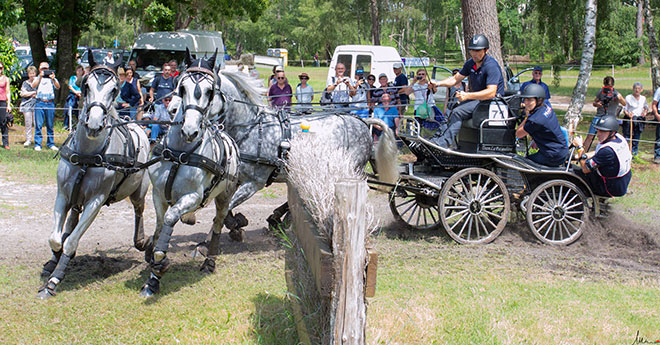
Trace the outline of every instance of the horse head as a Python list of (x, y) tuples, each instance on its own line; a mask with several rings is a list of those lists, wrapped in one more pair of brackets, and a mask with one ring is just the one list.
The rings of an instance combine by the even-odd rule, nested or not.
[(95, 138), (107, 125), (107, 118), (113, 102), (119, 93), (119, 81), (116, 69), (121, 63), (121, 57), (116, 64), (109, 66), (95, 63), (91, 50), (88, 50), (89, 61), (90, 65), (90, 72), (84, 76), (81, 85), (81, 95), (84, 102), (84, 107), (80, 119), (81, 125), (86, 129), (88, 138)]
[(208, 119), (209, 111), (214, 99), (215, 94), (219, 89), (219, 79), (216, 68), (214, 68), (217, 51), (208, 59), (201, 58), (193, 60), (188, 49), (186, 49), (186, 54), (185, 61), (187, 68), (179, 80), (178, 89), (178, 94), (181, 98), (181, 109), (183, 113), (183, 123), (181, 129), (182, 134), (185, 141), (190, 142), (195, 141), (200, 135), (203, 121)]

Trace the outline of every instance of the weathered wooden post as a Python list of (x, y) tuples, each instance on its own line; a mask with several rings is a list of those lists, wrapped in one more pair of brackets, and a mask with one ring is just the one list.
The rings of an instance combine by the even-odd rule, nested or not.
[(330, 318), (331, 330), (331, 345), (363, 345), (365, 341), (366, 315), (364, 278), (366, 267), (366, 261), (367, 251), (365, 247), (365, 242), (367, 231), (366, 208), (368, 186), (364, 180), (349, 179), (340, 181), (335, 184), (335, 214), (333, 220), (333, 248), (335, 272), (336, 277), (333, 292), (333, 299)]

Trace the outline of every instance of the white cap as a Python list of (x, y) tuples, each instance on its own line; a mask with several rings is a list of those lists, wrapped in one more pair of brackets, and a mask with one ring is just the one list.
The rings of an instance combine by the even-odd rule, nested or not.
[(396, 62), (393, 64), (393, 68), (394, 68), (398, 69), (403, 67), (403, 64), (400, 62)]
[(283, 66), (279, 65), (275, 68), (276, 73), (277, 72), (284, 72), (284, 70)]

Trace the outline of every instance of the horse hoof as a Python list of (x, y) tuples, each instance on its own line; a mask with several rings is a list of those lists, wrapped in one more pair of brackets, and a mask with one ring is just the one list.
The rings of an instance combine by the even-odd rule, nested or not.
[(56, 296), (56, 291), (55, 293), (56, 285), (52, 282), (47, 282), (39, 289), (38, 293), (37, 298), (43, 300)]
[(155, 277), (152, 272), (152, 274), (145, 284), (142, 288), (140, 294), (141, 297), (145, 297), (146, 298), (151, 297), (159, 292), (159, 285), (160, 287), (159, 279)]
[(142, 289), (140, 293), (140, 297), (148, 298), (153, 296), (153, 295), (157, 293), (157, 291), (153, 291), (151, 288), (146, 285), (142, 288)]
[(204, 262), (200, 268), (200, 271), (204, 274), (211, 274), (215, 272), (215, 261), (214, 259), (206, 258)]
[(196, 214), (194, 213), (186, 213), (180, 217), (180, 219), (184, 224), (191, 225), (195, 225), (196, 223)]
[(237, 242), (243, 242), (244, 240), (244, 230), (242, 229), (231, 229), (229, 233), (230, 239)]
[(206, 242), (202, 242), (197, 245), (193, 251), (193, 257), (195, 257), (198, 255), (200, 255), (204, 257), (207, 257), (208, 253), (208, 246)]

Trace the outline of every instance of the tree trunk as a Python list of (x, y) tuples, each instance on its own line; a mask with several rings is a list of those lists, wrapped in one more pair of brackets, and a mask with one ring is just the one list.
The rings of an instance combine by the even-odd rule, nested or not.
[[(490, 47), (488, 52), (498, 63), (502, 69), (502, 74), (506, 79), (506, 72), (504, 68), (503, 58), (501, 48), (501, 44), (499, 24), (496, 7), (496, 0), (462, 0), (462, 16), (464, 36), (464, 41), (467, 47), (470, 39), (477, 34), (483, 34), (488, 38)], [(466, 59), (470, 58), (468, 50), (466, 53)]]
[(371, 25), (372, 37), (372, 41), (373, 45), (381, 45), (380, 39), (381, 33), (380, 29), (381, 29), (379, 14), (378, 8), (379, 4), (378, 5), (378, 0), (370, 0)]
[[(74, 39), (74, 26), (72, 20), (63, 20), (58, 27), (58, 36), (57, 40), (58, 44), (57, 57), (57, 77), (61, 84), (58, 100), (60, 104), (65, 100), (68, 88), (67, 82), (70, 76), (74, 74), (75, 53), (77, 44), (77, 40)], [(62, 7), (61, 18), (75, 18), (75, 0), (61, 0)]]
[(643, 21), (644, 13), (643, 15), (644, 4), (642, 0), (638, 0), (637, 3), (636, 27), (636, 36), (639, 41), (638, 42), (640, 54), (638, 62), (640, 66), (641, 65), (645, 64), (645, 60), (644, 45), (642, 37), (643, 37), (643, 25), (644, 19)]
[(574, 88), (572, 98), (566, 114), (566, 121), (569, 126), (569, 132), (573, 132), (581, 118), (581, 112), (584, 105), (589, 79), (591, 74), (596, 42), (596, 28), (597, 0), (586, 0), (586, 5), (585, 24), (581, 64), (580, 70), (576, 84)]
[(26, 26), (32, 55), (35, 67), (38, 67), (39, 63), (46, 61), (48, 62), (45, 51), (45, 44), (43, 38), (43, 32), (41, 28), (41, 24), (34, 18), (39, 18), (38, 13), (39, 9), (37, 5), (32, 3), (32, 0), (23, 0), (23, 3), (26, 21)]
[(653, 90), (656, 90), (660, 85), (660, 54), (658, 49), (658, 45), (657, 38), (653, 24), (653, 18), (650, 7), (650, 0), (644, 0), (644, 14), (646, 25), (647, 35), (649, 43), (650, 56), (651, 60), (651, 70), (652, 78)]

